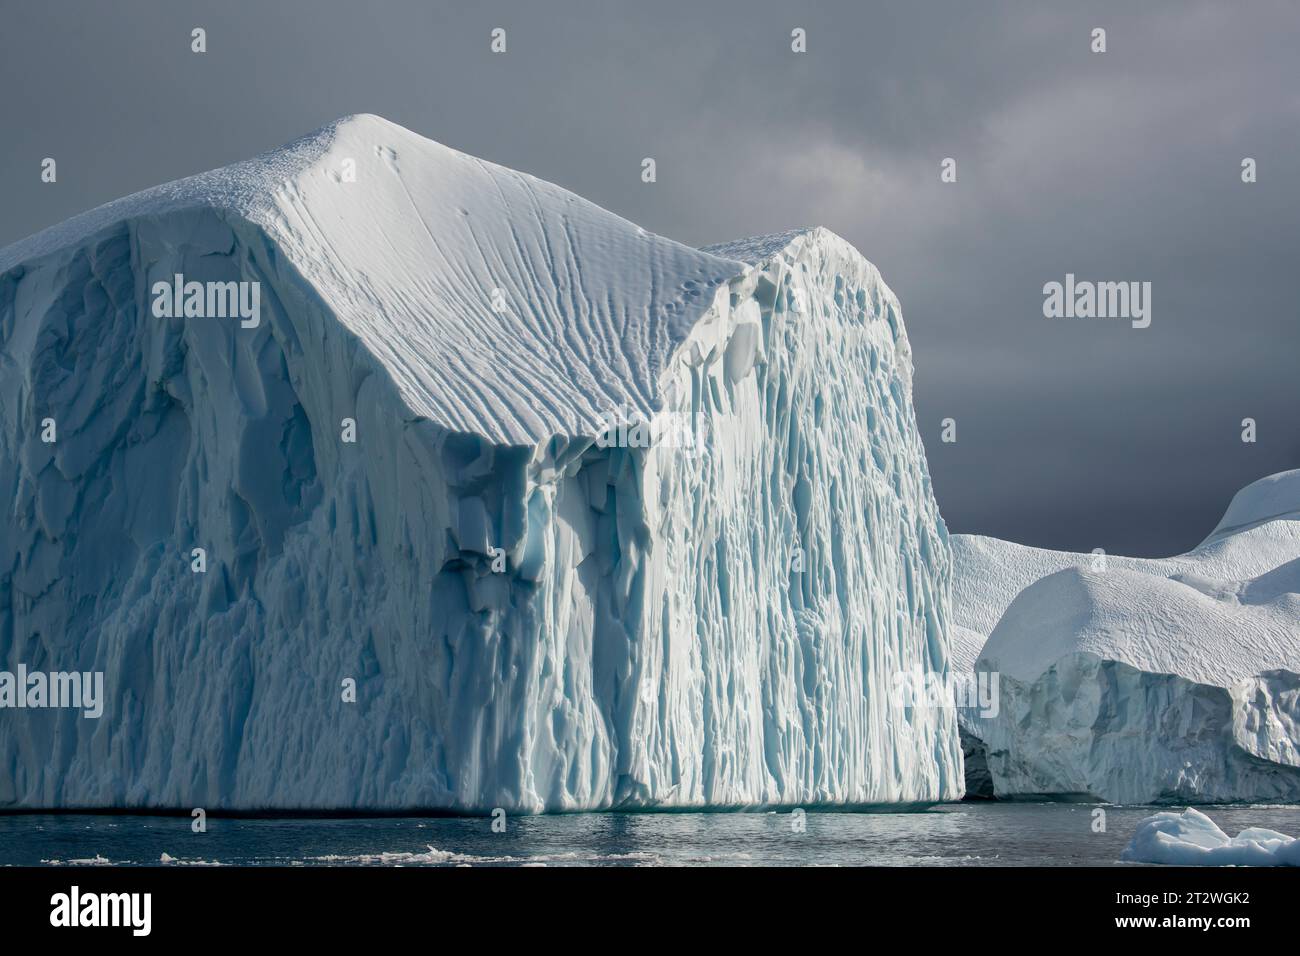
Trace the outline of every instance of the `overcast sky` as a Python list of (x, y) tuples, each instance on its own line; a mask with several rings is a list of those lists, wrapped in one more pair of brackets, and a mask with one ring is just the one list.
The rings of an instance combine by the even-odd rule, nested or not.
[[(435, 2), (431, 0), (275, 0), (59, 2), (0, 1), (0, 246), (125, 193), (251, 156), (352, 112), (373, 112), (461, 150), (552, 180), (652, 230), (695, 245), (805, 225), (827, 225), (873, 260), (901, 300), (917, 368), (915, 400), (939, 503), (950, 529), (1069, 549), (1159, 556), (1188, 549), (1209, 533), (1236, 488), (1269, 473), (1300, 466), (1300, 77), (1300, 8), (1293, 2), (951, 3), (802, 0)], [(1043, 318), (1043, 285), (1069, 273), (1088, 280), (1152, 282), (1151, 327), (1137, 330), (1124, 321)], [(507, 54), (489, 53), (489, 31), (507, 29)], [(58, 159), (58, 184), (40, 183), (40, 161)], [(208, 53), (190, 53), (190, 29), (207, 29)], [(1258, 183), (1241, 183), (1242, 158), (1258, 160)], [(659, 181), (642, 184), (640, 160), (655, 157)], [(957, 183), (940, 183), (942, 158), (957, 159)], [(790, 52), (790, 31), (807, 30), (807, 54)], [(1107, 53), (1090, 52), (1092, 28), (1106, 28)], [(1244, 417), (1258, 420), (1258, 442), (1239, 440)], [(957, 420), (957, 442), (939, 441), (944, 417)]]

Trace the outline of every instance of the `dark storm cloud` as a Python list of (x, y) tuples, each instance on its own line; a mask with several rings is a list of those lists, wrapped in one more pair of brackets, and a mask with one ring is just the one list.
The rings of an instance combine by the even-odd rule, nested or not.
[[(902, 301), (917, 364), (916, 403), (941, 506), (951, 528), (1070, 549), (1164, 555), (1193, 545), (1212, 527), (1234, 489), (1269, 472), (1300, 466), (1300, 310), (1294, 279), (1300, 247), (1300, 90), (1294, 69), (1300, 14), (1290, 2), (1069, 4), (761, 2), (563, 2), (453, 4), (402, 2), (8, 4), (0, 14), (1, 244), (116, 196), (268, 149), (348, 112), (372, 111), (462, 150), (553, 180), (651, 229), (695, 245), (815, 223), (835, 229), (875, 261)], [(1117, 321), (1044, 319), (1041, 287), (1069, 272), (1086, 279), (1151, 281), (1154, 322), (1143, 331)], [(59, 159), (59, 184), (43, 186), (36, 175), (43, 156)], [(488, 53), (488, 30), (507, 28), (509, 53)], [(189, 52), (191, 27), (208, 29), (209, 53)], [(1241, 418), (1259, 420), (1259, 443), (1239, 442)], [(958, 183), (939, 183), (939, 160), (957, 158)], [(1240, 183), (1243, 156), (1259, 160), (1259, 183)], [(808, 30), (808, 54), (789, 52), (790, 29)], [(660, 181), (642, 185), (639, 162), (655, 156)], [(1089, 31), (1107, 28), (1108, 53), (1089, 52)], [(958, 443), (940, 444), (940, 420), (957, 419)]]

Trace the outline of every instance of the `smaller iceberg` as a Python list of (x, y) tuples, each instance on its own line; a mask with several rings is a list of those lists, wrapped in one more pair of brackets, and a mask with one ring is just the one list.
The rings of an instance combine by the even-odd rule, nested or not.
[(974, 673), (997, 689), (994, 708), (958, 708), (968, 795), (1005, 798), (1048, 794), (1078, 796), (1119, 804), (1300, 803), (1300, 473), (1299, 469), (1259, 479), (1236, 494), (1219, 524), (1202, 545), (1183, 555), (1159, 559), (1050, 551), (972, 535), (953, 535), (953, 662), (959, 673)]
[(1182, 812), (1160, 812), (1141, 821), (1132, 840), (1120, 855), (1123, 861), (1187, 866), (1300, 866), (1300, 840), (1267, 828), (1248, 828), (1231, 838), (1205, 814), (1191, 807)]

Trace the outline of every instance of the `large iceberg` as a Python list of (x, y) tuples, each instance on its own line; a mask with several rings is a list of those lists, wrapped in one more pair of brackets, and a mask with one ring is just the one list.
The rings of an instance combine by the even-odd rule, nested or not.
[[(0, 710), (0, 807), (435, 808), (460, 811), (893, 803), (950, 800), (962, 792), (960, 752), (952, 709), (915, 707), (892, 691), (897, 672), (947, 675), (951, 551), (933, 496), (911, 402), (911, 356), (897, 301), (873, 266), (835, 234), (816, 228), (699, 251), (654, 235), (555, 186), (438, 145), (377, 117), (358, 115), (266, 156), (119, 200), (0, 251), (0, 485), (11, 504), (0, 522), (0, 668), (104, 673), (103, 717), (68, 709)], [(188, 286), (259, 290), (257, 318), (158, 317), (171, 282), (178, 307)]]
[(1192, 552), (1163, 560), (1046, 551), (982, 537), (954, 535), (955, 665), (996, 676), (1000, 695), (997, 715), (961, 712), (963, 741), (987, 762), (992, 792), (999, 796), (1071, 794), (1125, 803), (1265, 801), (1300, 802), (1300, 470), (1264, 478), (1239, 492), (1210, 536)]

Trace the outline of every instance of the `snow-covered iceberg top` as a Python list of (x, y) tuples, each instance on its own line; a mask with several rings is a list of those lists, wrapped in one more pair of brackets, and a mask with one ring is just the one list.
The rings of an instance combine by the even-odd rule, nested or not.
[(974, 535), (954, 535), (954, 610), (958, 664), (980, 657), (996, 661), (1000, 671), (1032, 681), (1066, 653), (1083, 652), (1147, 671), (1178, 675), (1203, 684), (1226, 687), (1243, 677), (1279, 668), (1300, 672), (1300, 469), (1261, 479), (1236, 494), (1215, 532), (1193, 551), (1172, 558), (1152, 559), (1052, 551)]
[(1182, 812), (1160, 812), (1140, 822), (1132, 839), (1121, 853), (1123, 861), (1184, 866), (1300, 866), (1300, 840), (1271, 829), (1251, 827), (1243, 830), (1235, 837), (1229, 837), (1208, 816), (1194, 808), (1188, 808)]
[(1229, 536), (1272, 522), (1284, 520), (1300, 523), (1300, 468), (1261, 478), (1242, 489), (1234, 496), (1219, 523), (1197, 551), (1210, 551), (1214, 544)]
[(1059, 571), (1031, 584), (1016, 597), (981, 651), (977, 665), (1027, 681), (1036, 679), (1067, 654), (1084, 654), (1154, 673), (1176, 675), (1200, 684), (1227, 688), (1252, 675), (1280, 669), (1300, 674), (1300, 558), (1259, 576), (1241, 581), (1221, 581), (1185, 573), (1164, 576), (1119, 568), (1099, 572), (1077, 567)]
[(742, 265), (653, 234), (555, 185), (456, 151), (374, 115), (349, 116), (264, 157), (145, 191), (86, 214), (3, 251), (0, 270), (77, 241), (112, 223), (193, 208), (219, 209), (262, 226), (344, 325), (384, 364), (412, 413), (443, 427), (515, 445), (532, 445), (558, 435), (596, 435), (614, 409), (649, 418), (663, 408), (662, 380), (672, 355)]

